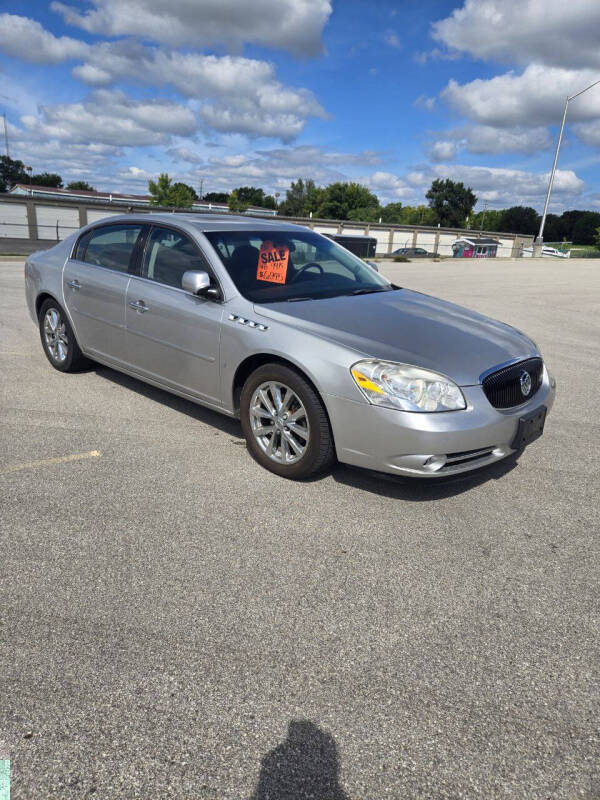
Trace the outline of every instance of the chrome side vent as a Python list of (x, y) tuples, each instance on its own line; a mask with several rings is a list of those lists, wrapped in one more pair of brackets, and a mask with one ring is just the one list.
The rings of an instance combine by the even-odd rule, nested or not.
[(229, 314), (228, 319), (233, 322), (244, 325), (248, 327), (256, 329), (262, 331), (268, 330), (268, 326), (250, 319), (244, 318), (238, 315)]

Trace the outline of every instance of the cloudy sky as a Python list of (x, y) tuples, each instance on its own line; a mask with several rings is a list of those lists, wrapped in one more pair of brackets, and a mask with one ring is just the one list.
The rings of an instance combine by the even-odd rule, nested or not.
[[(164, 171), (205, 191), (223, 191), (248, 183), (282, 195), (292, 179), (312, 177), (320, 184), (347, 178), (370, 185), (383, 201), (421, 202), (433, 177), (463, 179), (489, 207), (523, 204), (541, 206), (565, 97), (600, 79), (600, 2), (596, 0), (269, 0), (58, 0), (0, 0), (0, 108), (7, 114), (11, 154), (39, 170), (58, 171), (67, 179), (86, 179), (100, 189), (146, 193), (148, 178)], [(600, 85), (573, 101), (555, 185), (553, 209), (600, 208)]]

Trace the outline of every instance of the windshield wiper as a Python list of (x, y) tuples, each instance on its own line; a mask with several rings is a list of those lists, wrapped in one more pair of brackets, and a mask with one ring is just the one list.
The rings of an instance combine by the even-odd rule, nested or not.
[(372, 287), (368, 288), (363, 288), (354, 290), (349, 294), (354, 295), (358, 295), (372, 293), (382, 292), (386, 292), (390, 290), (390, 289), (382, 287)]
[(286, 302), (295, 302), (308, 301), (313, 299), (315, 299), (307, 296), (301, 296), (299, 297), (295, 297), (286, 299)]

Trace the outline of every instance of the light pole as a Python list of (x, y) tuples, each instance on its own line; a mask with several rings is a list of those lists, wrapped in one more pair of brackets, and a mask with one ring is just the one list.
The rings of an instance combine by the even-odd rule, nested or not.
[(556, 169), (566, 120), (569, 102), (580, 95), (597, 85), (600, 84), (599, 79), (582, 90), (566, 98), (564, 110), (552, 169), (546, 196), (545, 203), (538, 236), (534, 244), (540, 248), (543, 244), (543, 236), (549, 203), (553, 186)]

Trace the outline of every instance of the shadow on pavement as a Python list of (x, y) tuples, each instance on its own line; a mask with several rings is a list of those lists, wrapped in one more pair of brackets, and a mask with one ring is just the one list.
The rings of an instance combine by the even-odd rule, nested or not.
[[(306, 483), (318, 482), (331, 475), (335, 481), (350, 487), (387, 497), (412, 502), (423, 502), (436, 500), (460, 494), (491, 480), (501, 479), (518, 465), (517, 459), (519, 454), (515, 454), (502, 461), (472, 472), (452, 477), (431, 479), (404, 477), (370, 471), (338, 464), (330, 472), (307, 479)], [(95, 365), (93, 369), (98, 375), (112, 382), (230, 435), (241, 444), (245, 443), (239, 421), (151, 385), (141, 380), (101, 365)]]
[(413, 502), (423, 502), (437, 500), (460, 494), (492, 480), (500, 480), (518, 465), (518, 452), (504, 460), (480, 469), (454, 476), (430, 479), (424, 478), (410, 478), (354, 468), (339, 464), (331, 471), (334, 480), (345, 485), (390, 498)]
[(348, 796), (339, 784), (339, 763), (336, 743), (333, 737), (308, 720), (292, 720), (289, 724), (286, 740), (263, 757), (257, 787), (249, 800), (349, 800)]
[(211, 426), (239, 439), (244, 440), (239, 421), (180, 397), (165, 390), (153, 386), (141, 380), (112, 369), (103, 365), (95, 364), (93, 370), (96, 374), (112, 382), (172, 409), (185, 414), (199, 421)]

